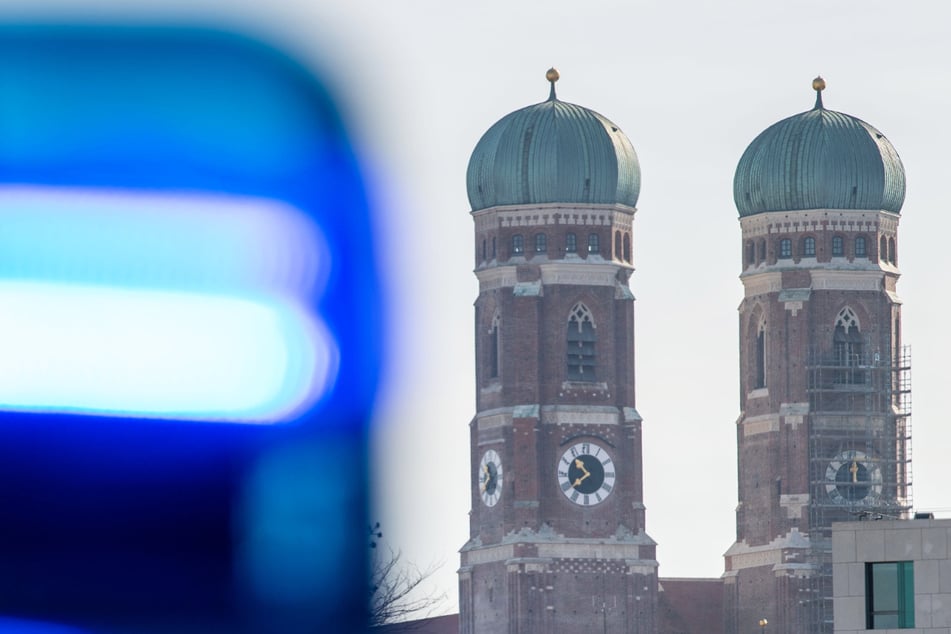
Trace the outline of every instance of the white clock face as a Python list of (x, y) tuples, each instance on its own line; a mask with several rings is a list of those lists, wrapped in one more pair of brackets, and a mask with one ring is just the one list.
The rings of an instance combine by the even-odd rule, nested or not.
[(500, 498), (502, 490), (503, 472), (502, 463), (499, 454), (494, 450), (487, 450), (480, 461), (478, 476), (480, 494), (483, 502), (486, 506), (491, 507), (497, 504)]
[(591, 506), (601, 503), (610, 495), (614, 488), (616, 477), (616, 472), (613, 460), (606, 449), (595, 443), (581, 442), (573, 445), (566, 450), (558, 462), (557, 469), (559, 487), (563, 493), (571, 502), (583, 506)]
[(831, 461), (826, 471), (826, 490), (831, 499), (838, 504), (849, 505), (873, 505), (880, 500), (882, 488), (882, 476), (880, 467), (872, 457), (861, 451), (849, 450), (840, 453)]

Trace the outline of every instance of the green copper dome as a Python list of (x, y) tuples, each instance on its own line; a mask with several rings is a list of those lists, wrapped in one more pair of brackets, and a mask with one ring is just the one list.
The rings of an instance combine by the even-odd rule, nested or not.
[(552, 70), (547, 74), (552, 84), (549, 100), (512, 112), (494, 124), (481, 138), (471, 156), (467, 173), (468, 198), (473, 211), (500, 205), (551, 203), (588, 203), (636, 205), (640, 186), (640, 169), (636, 154), (629, 140), (615, 124), (592, 110), (557, 100), (554, 88), (557, 72)]
[(816, 105), (812, 110), (795, 115), (770, 126), (753, 141), (741, 157), (734, 177), (734, 200), (741, 217), (763, 212), (817, 209), (849, 209), (882, 210), (899, 213), (905, 197), (905, 175), (902, 163), (894, 147), (877, 129), (860, 119), (823, 108), (821, 95), (826, 83), (818, 77), (813, 83), (817, 93)]

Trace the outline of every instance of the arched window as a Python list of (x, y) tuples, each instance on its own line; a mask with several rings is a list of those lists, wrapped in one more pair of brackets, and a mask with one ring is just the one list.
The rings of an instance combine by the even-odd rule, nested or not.
[(802, 242), (802, 256), (807, 257), (816, 257), (816, 245), (814, 237), (805, 237)]
[(512, 236), (512, 253), (516, 255), (523, 253), (524, 249), (524, 244), (523, 235), (517, 234)]
[(792, 243), (790, 239), (784, 238), (779, 241), (779, 258), (792, 258)]
[(840, 236), (837, 235), (832, 237), (832, 257), (840, 257), (844, 256), (844, 239)]
[(490, 379), (499, 378), (500, 362), (500, 324), (501, 320), (500, 313), (496, 312), (493, 319), (489, 332), (488, 331), (487, 345), (489, 357), (488, 370), (488, 375)]
[(895, 238), (889, 238), (888, 245), (888, 261), (893, 264), (897, 264), (896, 247)]
[(759, 322), (756, 339), (755, 362), (755, 367), (754, 388), (762, 388), (766, 387), (766, 342), (765, 338), (766, 332), (766, 322), (765, 317)]
[(758, 257), (758, 262), (764, 262), (767, 256), (766, 247), (766, 240), (760, 240), (758, 250), (759, 250)]
[(836, 367), (834, 375), (834, 382), (840, 384), (861, 384), (865, 382), (865, 372), (860, 368), (866, 364), (864, 357), (863, 343), (858, 320), (853, 310), (849, 307), (845, 307), (839, 313), (836, 319), (833, 337), (833, 361)]
[(867, 251), (866, 240), (864, 236), (859, 236), (855, 238), (854, 248), (855, 252), (855, 257), (867, 257)]
[(588, 252), (596, 254), (600, 252), (600, 244), (599, 235), (596, 233), (591, 233), (588, 237)]
[(596, 332), (591, 312), (584, 304), (578, 303), (570, 310), (567, 327), (567, 379), (573, 381), (596, 381)]
[(614, 251), (613, 258), (618, 260), (622, 259), (622, 240), (620, 231), (616, 231), (614, 238)]
[(746, 265), (749, 266), (755, 264), (756, 258), (755, 250), (755, 246), (753, 242), (749, 241), (746, 246), (745, 252), (746, 260)]
[(632, 261), (631, 248), (631, 237), (629, 233), (625, 233), (623, 240), (624, 260), (629, 263), (633, 262)]
[(880, 240), (879, 257), (879, 262), (888, 262), (888, 245), (886, 237), (882, 236)]
[(567, 233), (565, 241), (565, 249), (566, 253), (577, 253), (577, 237), (575, 233)]
[(547, 252), (547, 235), (543, 233), (539, 233), (534, 236), (535, 246), (535, 253), (542, 253)]

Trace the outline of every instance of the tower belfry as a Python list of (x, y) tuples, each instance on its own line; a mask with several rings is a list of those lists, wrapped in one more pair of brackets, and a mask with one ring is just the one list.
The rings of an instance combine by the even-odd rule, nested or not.
[(640, 169), (634, 148), (618, 126), (594, 111), (559, 100), (554, 89), (559, 74), (552, 68), (545, 76), (551, 84), (549, 99), (506, 115), (484, 134), (470, 158), (466, 182), (475, 225), (474, 262), (480, 288), (475, 304), (477, 412), (471, 423), (471, 492), (470, 538), (460, 551), (460, 632), (563, 633), (589, 630), (645, 633), (655, 631), (657, 584), (655, 544), (646, 532), (642, 488), (641, 419), (634, 405), (634, 298), (627, 283), (633, 270), (633, 223), (640, 184)]
[(768, 620), (770, 633), (832, 633), (831, 523), (869, 517), (904, 517), (910, 505), (910, 357), (901, 340), (897, 245), (900, 213), (905, 193), (905, 172), (896, 150), (882, 133), (861, 119), (825, 108), (822, 96), (826, 83), (820, 76), (812, 82), (817, 95), (814, 108), (773, 124), (753, 140), (741, 158), (734, 178), (734, 199), (741, 218), (743, 298), (739, 306), (741, 411), (737, 424), (739, 475), (736, 541), (725, 554), (726, 631), (731, 634), (750, 631), (760, 618)]

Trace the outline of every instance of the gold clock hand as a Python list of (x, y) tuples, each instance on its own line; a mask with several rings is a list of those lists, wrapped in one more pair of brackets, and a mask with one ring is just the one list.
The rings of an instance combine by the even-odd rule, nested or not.
[(589, 474), (590, 475), (587, 469), (585, 468), (584, 463), (580, 458), (576, 458), (575, 461), (575, 466), (583, 472), (584, 472), (586, 478)]
[(576, 479), (574, 483), (573, 484), (574, 487), (578, 487), (581, 483), (584, 480), (590, 476), (589, 472), (585, 471), (584, 475)]

